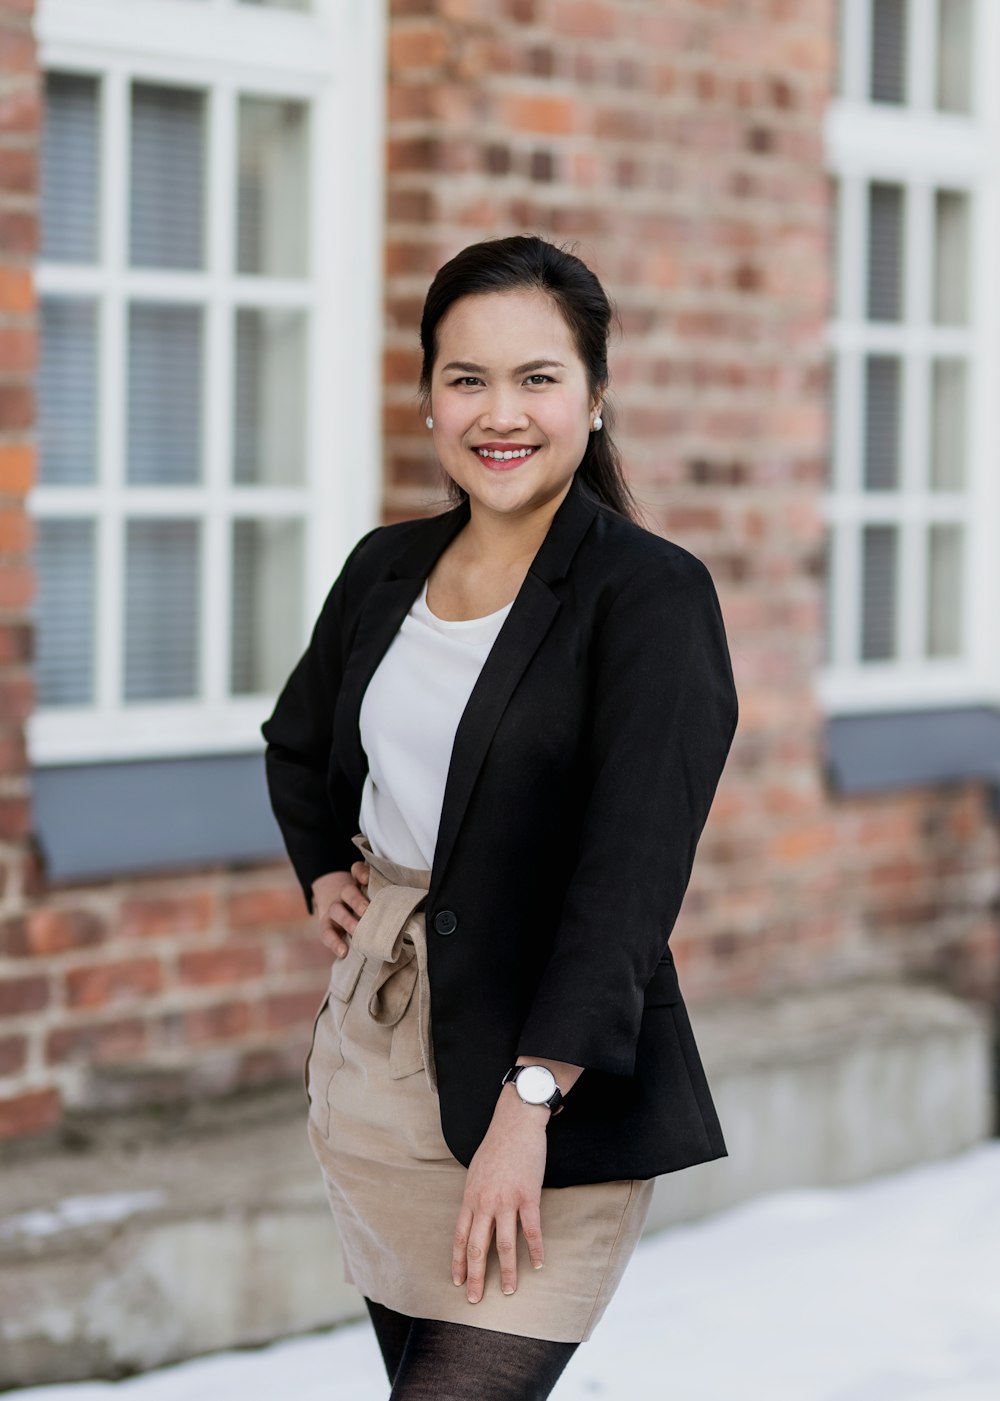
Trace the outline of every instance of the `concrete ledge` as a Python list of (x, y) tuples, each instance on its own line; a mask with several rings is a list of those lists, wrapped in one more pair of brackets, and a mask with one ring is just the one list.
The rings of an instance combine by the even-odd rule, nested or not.
[(953, 1154), (997, 1133), (994, 1074), (996, 1050), (990, 1012), (926, 985), (865, 982), (806, 994), (688, 1009), (703, 1054), (730, 1157), (658, 1178), (648, 1229), (704, 1215), (760, 1193), (788, 1186), (828, 1186), (845, 1184)]
[[(259, 1344), (361, 1315), (359, 1295), (341, 1282), (339, 1246), (306, 1135), (304, 1095), (298, 1084), (283, 1091), (194, 1104), (183, 1110), (72, 1121), (73, 1150), (7, 1153), (0, 1175), (0, 1388), (125, 1374), (227, 1347)], [(765, 1001), (697, 1008), (690, 1013), (729, 1145), (730, 1157), (658, 1179), (648, 1230), (690, 1218), (780, 1186), (841, 1184), (956, 1152), (994, 1133), (991, 1017), (932, 988), (871, 984)]]

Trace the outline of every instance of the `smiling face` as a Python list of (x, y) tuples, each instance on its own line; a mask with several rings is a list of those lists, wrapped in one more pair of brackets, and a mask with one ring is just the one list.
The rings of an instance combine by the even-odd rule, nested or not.
[(456, 301), (441, 320), (437, 332), (437, 353), (431, 379), (431, 403), (434, 445), (443, 468), (469, 494), (471, 506), (491, 512), (520, 515), (565, 494), (586, 449), (597, 405), (589, 393), (585, 366), (576, 349), (569, 326), (553, 299), (541, 291), (519, 290), (468, 295)]

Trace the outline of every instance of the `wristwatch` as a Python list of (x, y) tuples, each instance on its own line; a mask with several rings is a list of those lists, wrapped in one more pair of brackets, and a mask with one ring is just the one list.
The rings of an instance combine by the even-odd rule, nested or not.
[(547, 1067), (535, 1064), (520, 1065), (515, 1063), (505, 1074), (501, 1082), (501, 1087), (509, 1082), (514, 1084), (522, 1100), (530, 1104), (543, 1104), (549, 1107), (552, 1115), (560, 1113), (564, 1106), (564, 1099), (552, 1073)]

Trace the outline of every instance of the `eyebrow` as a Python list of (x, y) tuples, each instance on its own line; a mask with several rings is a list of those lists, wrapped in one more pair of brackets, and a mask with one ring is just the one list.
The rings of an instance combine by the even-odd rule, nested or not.
[[(566, 368), (563, 363), (553, 359), (540, 359), (522, 364), (514, 369), (513, 374), (522, 374), (550, 367)], [(487, 373), (487, 368), (470, 362), (452, 361), (443, 367), (442, 373), (455, 369), (477, 374)]]

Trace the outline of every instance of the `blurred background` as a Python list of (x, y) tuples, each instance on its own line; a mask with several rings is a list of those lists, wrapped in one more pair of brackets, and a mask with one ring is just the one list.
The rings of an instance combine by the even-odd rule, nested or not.
[(247, 0), (0, 0), (0, 1314), (4, 1320), (0, 1386), (116, 1373), (358, 1316), (305, 1134), (302, 1064), (329, 968), (267, 806), (259, 731), (348, 550), (371, 525), (441, 509), (445, 494), (416, 403), (418, 314), (433, 272), (458, 249), (481, 238), (532, 231), (570, 244), (601, 277), (622, 318), (610, 365), (627, 473), (651, 525), (707, 562), (721, 594), (741, 699), (741, 722), (672, 945), (731, 1155), (660, 1181), (650, 1228), (694, 1218), (776, 1187), (844, 1184), (953, 1154), (995, 1135), (1000, 952), (1000, 98), (1000, 6), (988, 0)]

